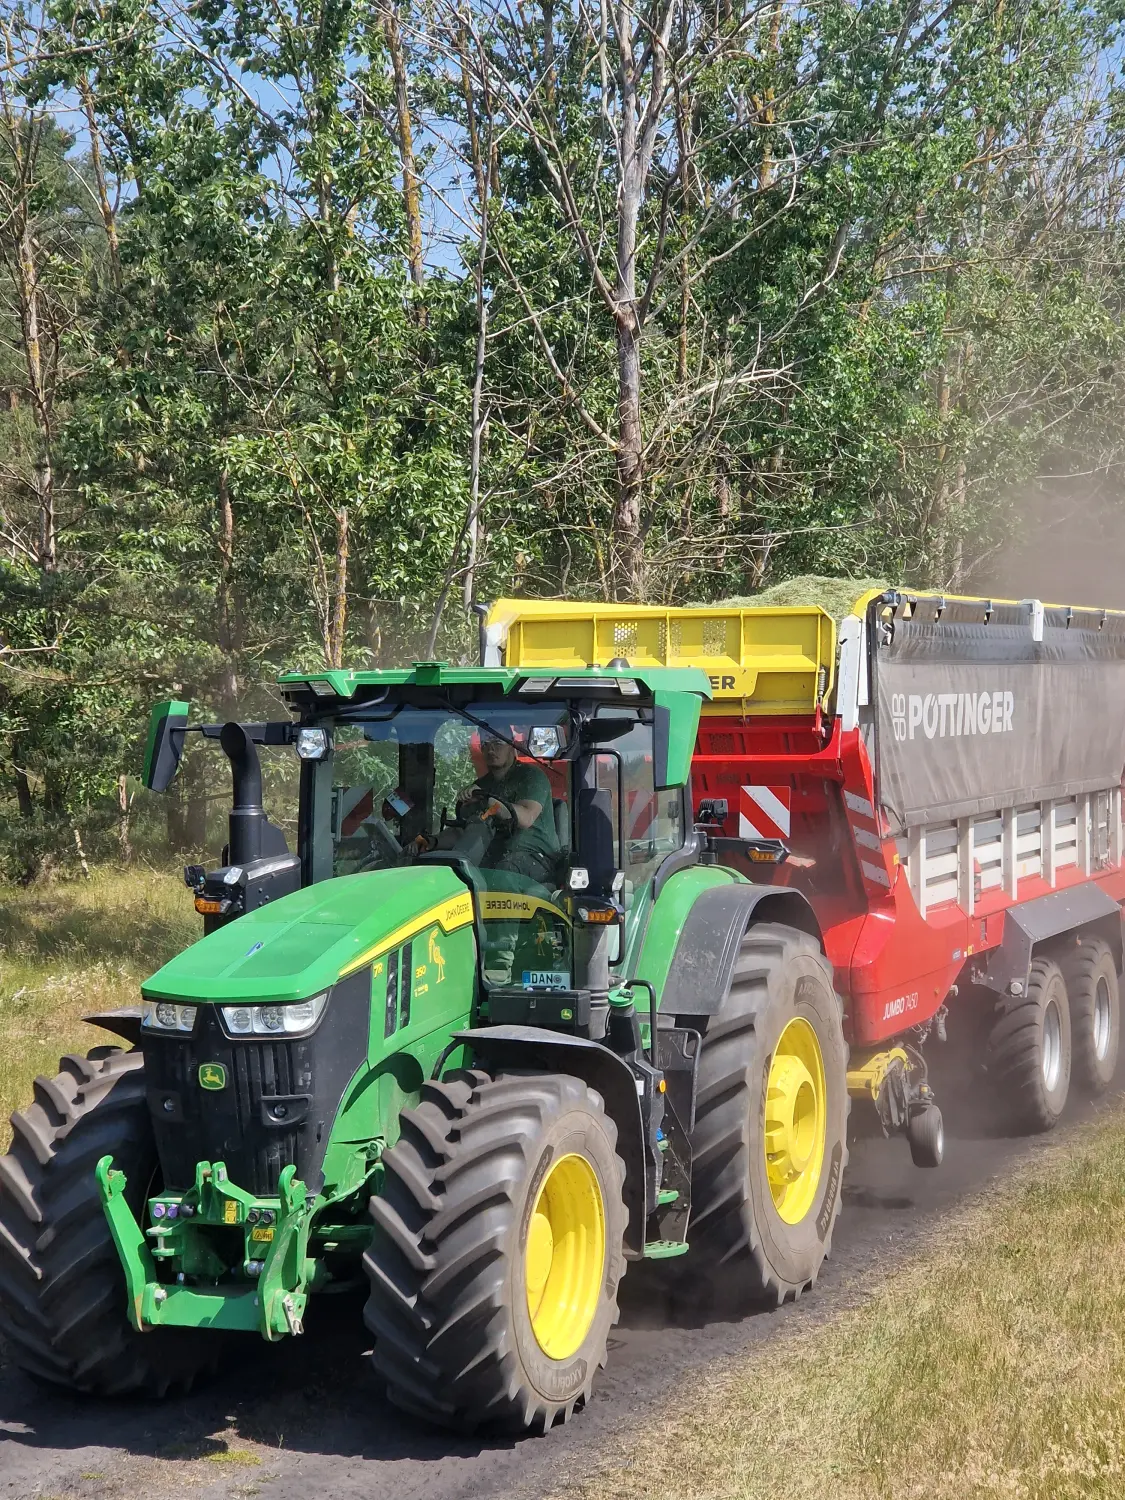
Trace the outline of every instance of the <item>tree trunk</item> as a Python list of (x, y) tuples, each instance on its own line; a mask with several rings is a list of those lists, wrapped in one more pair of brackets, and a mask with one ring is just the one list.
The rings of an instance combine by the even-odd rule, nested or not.
[(87, 74), (83, 73), (79, 77), (78, 84), (88, 128), (90, 144), (90, 158), (99, 205), (106, 236), (112, 284), (119, 291), (122, 283), (118, 241), (114, 211), (109, 199), (101, 152), (100, 133), (98, 128), (94, 106), (94, 99)]
[(468, 549), (463, 584), (463, 606), (467, 612), (475, 601), (476, 576), (479, 550), (480, 515), (480, 485), (483, 433), (487, 417), (482, 408), (482, 400), (488, 314), (488, 304), (483, 295), (483, 276), (478, 269), (476, 294), (477, 306), (477, 332), (471, 410), (470, 490), (467, 530)]
[(123, 863), (131, 863), (133, 855), (129, 830), (130, 802), (128, 790), (128, 780), (126, 774), (120, 774), (117, 779), (118, 823), (118, 841), (120, 858)]
[(218, 488), (219, 523), (217, 541), (219, 556), (219, 583), (218, 594), (220, 646), (224, 656), (224, 666), (220, 694), (223, 711), (230, 718), (236, 717), (239, 697), (236, 606), (233, 597), (232, 577), (234, 553), (234, 514), (230, 492), (228, 471), (224, 468), (219, 475)]
[[(395, 104), (402, 176), (402, 188), (408, 240), (408, 264), (412, 283), (420, 291), (424, 284), (423, 241), (419, 191), (412, 140), (413, 131), (408, 89), (408, 77), (397, 11), (394, 5), (388, 4), (383, 12), (383, 23), (395, 82)], [(424, 309), (419, 306), (416, 311), (419, 322), (424, 322)]]
[(644, 595), (643, 543), (640, 530), (644, 480), (644, 463), (641, 409), (641, 330), (636, 288), (638, 224), (647, 173), (639, 133), (637, 86), (630, 19), (624, 29), (618, 21), (621, 56), (618, 78), (620, 101), (620, 172), (616, 247), (615, 328), (618, 369), (618, 417), (616, 441), (617, 494), (613, 524), (615, 597), (638, 600)]
[(545, 98), (548, 112), (554, 114), (556, 102), (554, 51), (554, 7), (553, 0), (543, 0), (542, 10), (543, 20), (543, 66)]
[[(776, 121), (775, 90), (771, 81), (761, 96), (755, 100), (760, 122), (765, 127), (761, 159), (758, 176), (758, 191), (766, 191), (772, 186), (776, 170), (770, 132)], [(776, 65), (782, 12), (782, 6), (778, 4), (772, 8), (768, 24), (768, 39), (763, 51), (772, 65)]]
[(16, 769), (14, 778), (18, 809), (21, 818), (30, 820), (34, 815), (34, 803), (27, 775), (23, 770)]
[(338, 669), (342, 666), (346, 629), (349, 544), (348, 512), (346, 507), (341, 507), (336, 513), (336, 533), (335, 568), (325, 653), (327, 666), (331, 669)]
[(731, 493), (729, 456), (724, 449), (720, 449), (715, 460), (715, 490), (720, 518), (724, 520), (729, 519), (731, 512)]
[[(484, 275), (489, 246), (489, 178), (483, 155), (470, 76), (467, 35), (463, 26), (459, 37), (462, 90), (469, 127), (470, 148), (478, 201), (479, 229), (474, 285), (476, 317), (476, 334), (471, 412), (470, 457), (470, 497), (467, 523), (468, 551), (462, 591), (463, 608), (468, 611), (475, 599), (476, 573), (479, 550), (480, 515), (480, 479), (483, 433), (486, 418), (483, 408), (483, 391), (489, 308), (485, 293)], [(545, 11), (546, 47), (550, 46), (553, 22), (549, 8)], [(489, 122), (489, 150), (491, 155), (492, 135), (490, 117)]]
[(24, 346), (24, 357), (37, 432), (38, 444), (34, 465), (39, 527), (37, 561), (42, 572), (49, 575), (57, 569), (57, 549), (51, 431), (51, 404), (45, 381), (41, 341), (40, 298), (34, 242), (29, 226), (25, 218), (19, 237), (17, 261), (19, 286), (18, 295)]
[(619, 316), (617, 326), (618, 378), (618, 429), (616, 449), (617, 495), (613, 526), (614, 546), (614, 593), (617, 598), (640, 600), (644, 591), (643, 546), (641, 534), (641, 510), (644, 478), (640, 396), (641, 389), (640, 339), (634, 316)]

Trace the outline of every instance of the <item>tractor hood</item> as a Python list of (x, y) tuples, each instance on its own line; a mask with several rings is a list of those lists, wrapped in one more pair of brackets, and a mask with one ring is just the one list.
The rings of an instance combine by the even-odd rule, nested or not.
[(333, 985), (338, 980), (437, 921), (447, 933), (472, 922), (472, 896), (451, 869), (437, 865), (369, 872), (326, 880), (277, 900), (220, 928), (180, 953), (141, 986), (144, 998), (199, 1002), (279, 1002), (303, 1000)]

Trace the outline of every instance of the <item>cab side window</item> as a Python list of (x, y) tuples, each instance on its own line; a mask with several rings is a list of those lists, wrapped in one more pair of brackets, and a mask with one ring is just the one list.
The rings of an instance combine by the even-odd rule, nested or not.
[(597, 757), (597, 785), (611, 794), (614, 820), (617, 825), (620, 798), (621, 866), (635, 894), (649, 881), (664, 858), (682, 846), (685, 834), (682, 790), (678, 788), (656, 791), (653, 784), (652, 734), (650, 726), (639, 724), (613, 742), (613, 753), (602, 754)]

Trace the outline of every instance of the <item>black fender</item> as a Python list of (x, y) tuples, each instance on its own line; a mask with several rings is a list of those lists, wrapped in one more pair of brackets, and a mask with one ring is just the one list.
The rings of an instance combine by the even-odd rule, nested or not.
[(708, 1017), (718, 1014), (728, 991), (742, 937), (752, 923), (777, 922), (808, 933), (823, 947), (822, 933), (814, 913), (804, 894), (794, 889), (742, 883), (711, 888), (701, 893), (685, 920), (660, 998), (659, 1013), (677, 1017)]
[(549, 1032), (533, 1026), (500, 1025), (460, 1031), (451, 1039), (465, 1044), (479, 1061), (490, 1069), (564, 1073), (579, 1077), (600, 1094), (618, 1133), (617, 1150), (625, 1165), (624, 1199), (629, 1213), (624, 1246), (630, 1259), (643, 1255), (647, 1214), (644, 1128), (636, 1078), (624, 1061), (600, 1043), (584, 1038)]
[(140, 1047), (142, 1038), (142, 1011), (140, 1007), (125, 1007), (119, 1009), (82, 1016), (85, 1023), (101, 1028), (126, 1041), (134, 1049)]
[(999, 994), (1010, 993), (1013, 982), (1027, 986), (1032, 958), (1041, 947), (1050, 952), (1059, 940), (1083, 933), (1101, 936), (1109, 945), (1120, 973), (1123, 955), (1122, 911), (1117, 902), (1094, 882), (1087, 882), (1006, 908), (1001, 944), (974, 962), (973, 979)]

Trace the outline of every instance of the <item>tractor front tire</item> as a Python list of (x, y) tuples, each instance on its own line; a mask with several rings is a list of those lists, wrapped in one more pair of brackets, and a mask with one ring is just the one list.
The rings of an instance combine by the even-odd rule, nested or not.
[(764, 923), (750, 927), (743, 938), (728, 991), (717, 1014), (708, 1019), (700, 1053), (696, 1120), (692, 1140), (692, 1211), (688, 1231), (690, 1251), (678, 1265), (677, 1287), (691, 1296), (693, 1288), (711, 1287), (741, 1303), (779, 1304), (813, 1284), (828, 1253), (841, 1201), (842, 1178), (847, 1159), (847, 1048), (831, 970), (814, 937), (785, 925)]
[(616, 1131), (600, 1097), (581, 1080), (567, 1075), (500, 1075), (469, 1071), (424, 1085), (419, 1105), (402, 1113), (400, 1140), (383, 1155), (383, 1192), (370, 1200), (375, 1229), (365, 1263), (371, 1288), (364, 1319), (374, 1336), (373, 1364), (393, 1403), (437, 1425), (470, 1431), (482, 1425), (514, 1431), (548, 1429), (587, 1399), (595, 1373), (606, 1362), (609, 1331), (618, 1319), (617, 1290), (624, 1271), (624, 1165), (616, 1153)]
[(1042, 953), (1031, 962), (1028, 982), (1023, 995), (1005, 995), (998, 1000), (989, 1042), (989, 1074), (996, 1080), (1002, 1125), (1018, 1134), (1040, 1133), (1052, 1129), (1062, 1114), (1069, 1090), (1072, 1056), (1071, 1014), (1065, 979), (1059, 964)]
[(1069, 1001), (1072, 1042), (1072, 1081), (1089, 1095), (1098, 1096), (1109, 1087), (1115, 1075), (1120, 1041), (1120, 997), (1116, 962), (1110, 946), (1101, 939), (1083, 941), (1064, 955), (1061, 962)]
[(189, 1389), (200, 1372), (213, 1370), (221, 1350), (216, 1335), (187, 1330), (136, 1332), (128, 1321), (125, 1278), (103, 1209), (95, 1178), (95, 1163), (106, 1154), (127, 1174), (127, 1200), (137, 1214), (157, 1175), (157, 1153), (145, 1096), (142, 1054), (101, 1046), (86, 1056), (63, 1056), (56, 1078), (35, 1080), (33, 1104), (12, 1116), (13, 1140), (9, 1153), (0, 1158), (0, 1329), (15, 1363), (38, 1381), (104, 1397), (136, 1392), (158, 1397)]

